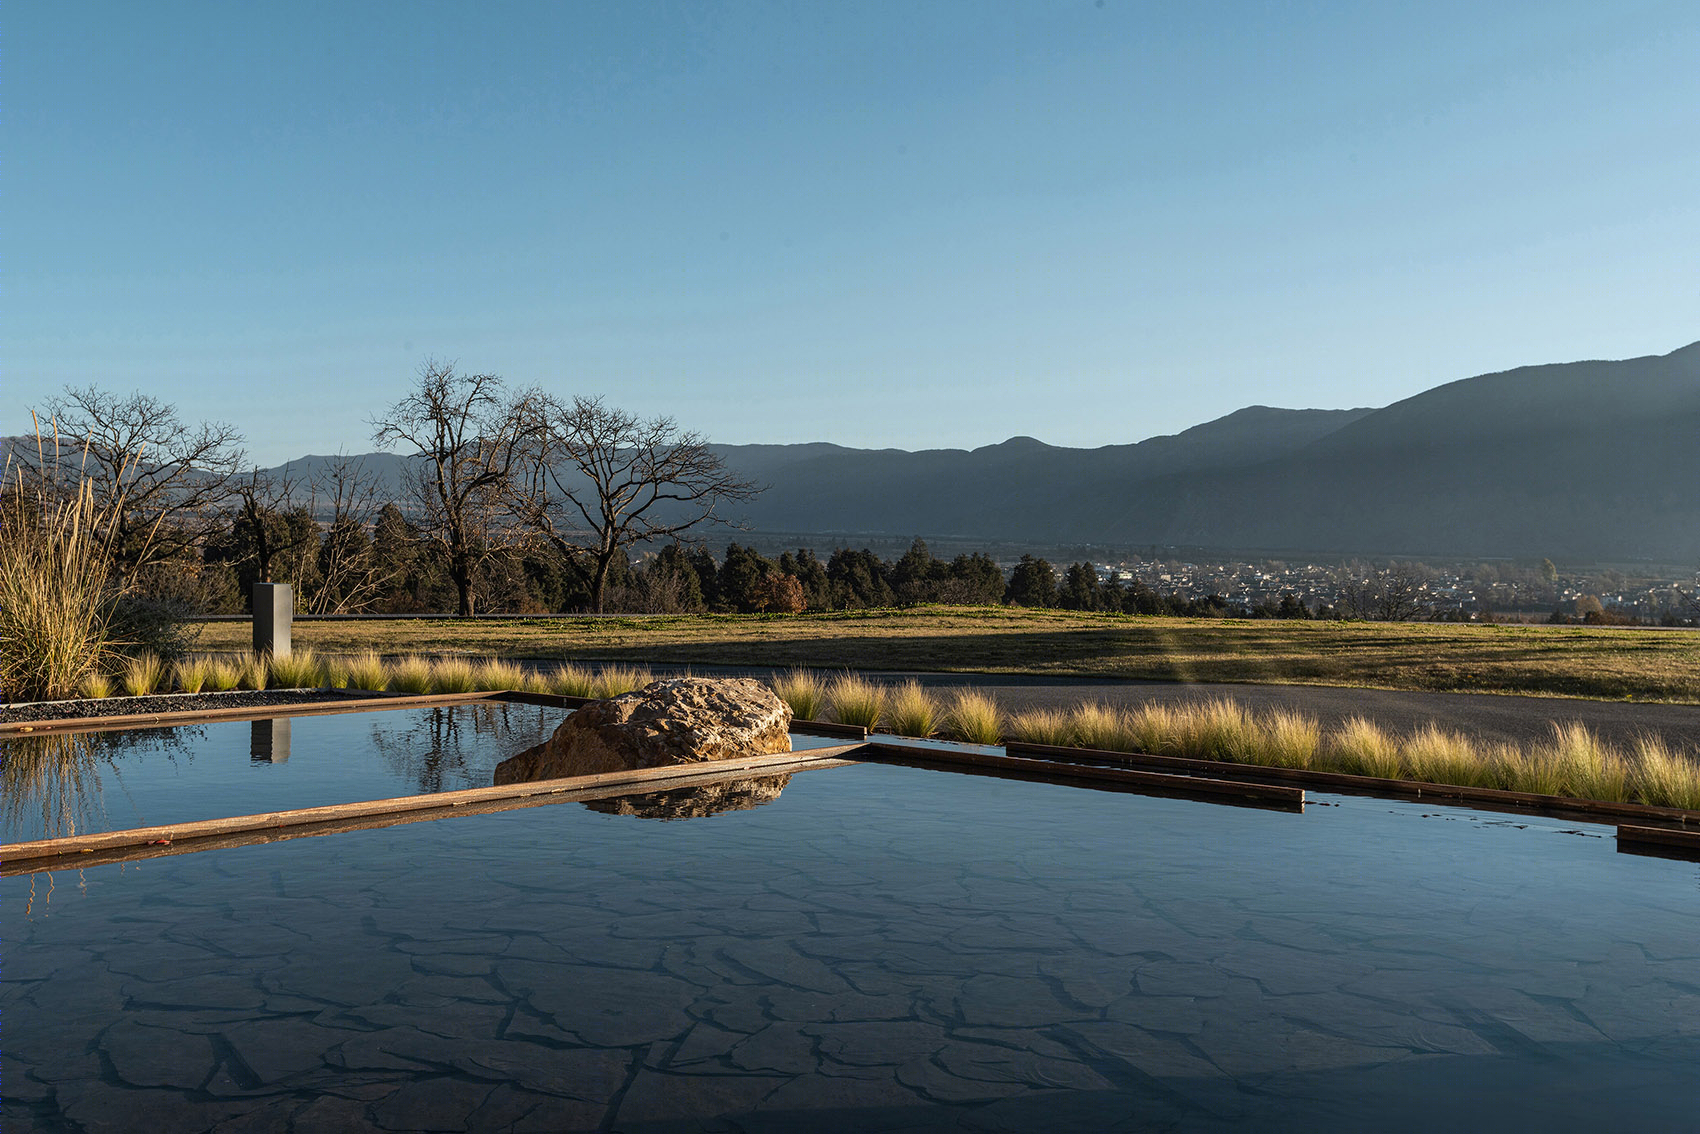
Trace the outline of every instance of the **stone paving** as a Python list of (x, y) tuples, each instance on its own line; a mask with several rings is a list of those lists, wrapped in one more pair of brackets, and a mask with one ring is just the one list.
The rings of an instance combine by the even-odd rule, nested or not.
[(1700, 1076), (1700, 866), (1615, 854), (1608, 829), (1328, 796), (1301, 816), (870, 764), (798, 775), (771, 805), (680, 823), (562, 805), (4, 881), (5, 1130), (314, 1131), (1426, 1130), (1441, 1127), (1692, 1130)]

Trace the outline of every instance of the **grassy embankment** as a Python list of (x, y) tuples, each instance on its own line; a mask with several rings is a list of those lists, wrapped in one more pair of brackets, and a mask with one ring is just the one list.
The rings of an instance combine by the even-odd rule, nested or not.
[[(329, 653), (374, 649), (389, 657), (415, 653), (498, 657), (532, 662), (570, 660), (666, 665), (741, 665), (882, 671), (923, 671), (1152, 679), (1204, 683), (1302, 684), (1700, 703), (1700, 632), (1638, 628), (1178, 619), (1021, 609), (931, 607), (915, 609), (771, 616), (694, 615), (634, 618), (489, 621), (302, 622), (293, 627), (295, 643)], [(247, 623), (207, 623), (200, 644), (206, 650), (240, 650), (250, 641)]]

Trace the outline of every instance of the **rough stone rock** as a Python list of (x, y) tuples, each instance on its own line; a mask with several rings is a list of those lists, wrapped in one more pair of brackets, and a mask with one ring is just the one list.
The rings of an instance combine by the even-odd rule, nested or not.
[(724, 781), (679, 789), (587, 801), (583, 804), (587, 809), (603, 813), (665, 820), (699, 818), (730, 811), (752, 809), (776, 799), (790, 779), (789, 773), (781, 775)]
[(493, 777), (496, 785), (748, 757), (789, 751), (790, 708), (763, 684), (748, 678), (715, 679), (687, 677), (657, 681), (636, 692), (586, 704), (571, 715), (549, 740), (499, 764)]

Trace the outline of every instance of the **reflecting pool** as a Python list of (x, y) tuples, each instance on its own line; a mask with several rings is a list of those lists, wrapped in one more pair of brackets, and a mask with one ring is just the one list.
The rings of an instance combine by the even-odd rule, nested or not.
[(1174, 1130), (1692, 1129), (1700, 1067), (1700, 865), (1616, 854), (1608, 828), (1328, 795), (1300, 815), (874, 764), (798, 773), (769, 805), (662, 824), (565, 804), (35, 876), (0, 882), (7, 937), (3, 991), (5, 1129), (284, 1130)]

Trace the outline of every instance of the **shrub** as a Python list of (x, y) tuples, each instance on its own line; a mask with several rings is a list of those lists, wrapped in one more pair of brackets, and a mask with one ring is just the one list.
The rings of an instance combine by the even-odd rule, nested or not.
[(937, 728), (939, 714), (938, 705), (931, 695), (917, 681), (909, 680), (899, 685), (890, 695), (886, 717), (891, 732), (901, 736), (919, 738), (929, 738)]
[(150, 653), (139, 653), (125, 660), (121, 673), (121, 684), (130, 696), (144, 696), (155, 692), (163, 682), (166, 672), (166, 665), (159, 657)]
[(954, 692), (944, 715), (943, 732), (952, 739), (972, 744), (993, 745), (1001, 743), (1003, 736), (1002, 716), (996, 701), (990, 696), (974, 690), (962, 689)]
[(871, 731), (878, 728), (885, 711), (886, 689), (858, 675), (842, 674), (829, 683), (827, 694), (835, 719), (842, 724), (865, 727)]
[(776, 675), (769, 681), (777, 696), (791, 708), (794, 718), (802, 720), (819, 720), (826, 703), (825, 686), (817, 674), (808, 670), (794, 669), (782, 674)]
[(390, 676), (389, 668), (376, 651), (369, 650), (344, 659), (342, 665), (349, 687), (368, 691), (381, 692), (388, 688)]

